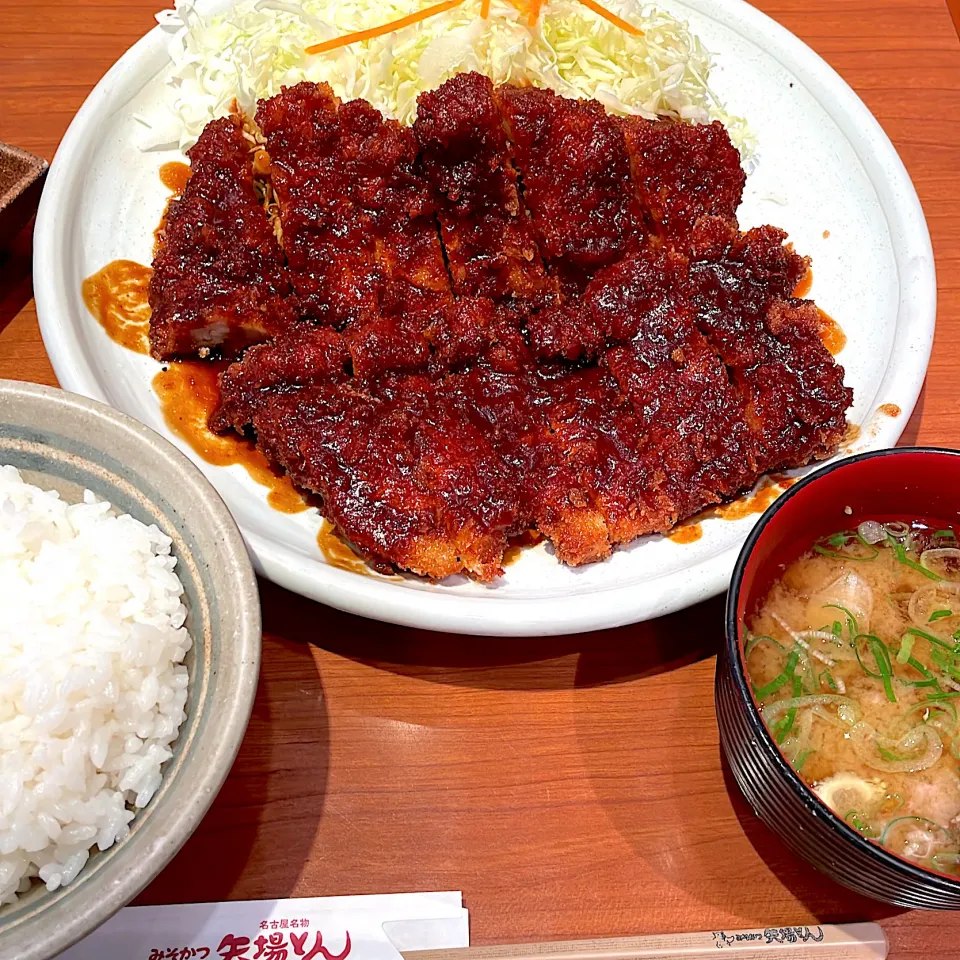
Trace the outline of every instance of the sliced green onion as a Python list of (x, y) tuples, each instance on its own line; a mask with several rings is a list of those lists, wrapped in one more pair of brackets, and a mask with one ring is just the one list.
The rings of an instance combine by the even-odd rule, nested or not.
[(930, 686), (935, 687), (939, 690), (940, 686), (938, 681), (932, 672), (916, 659), (912, 656), (907, 659), (907, 664), (921, 674), (925, 679), (921, 681), (916, 681), (906, 680), (900, 677), (896, 678), (898, 682), (905, 686), (920, 687), (925, 687)]
[(895, 825), (910, 821), (918, 825), (923, 824), (936, 829), (946, 836), (949, 841), (950, 837), (950, 831), (933, 821), (919, 816), (904, 816), (889, 821), (880, 838), (880, 844), (886, 845), (891, 830)]
[[(846, 560), (861, 561), (871, 561), (876, 559), (880, 551), (874, 546), (868, 542), (856, 531), (841, 531), (828, 537), (823, 538), (814, 545), (814, 551), (822, 555)], [(860, 556), (840, 551), (841, 549), (854, 543), (858, 543), (867, 548), (871, 553), (866, 556)]]
[(951, 529), (946, 528), (939, 530), (935, 531), (934, 537), (939, 538), (946, 538), (956, 540), (957, 538), (956, 533)]
[(880, 834), (869, 824), (860, 819), (859, 813), (855, 809), (851, 809), (842, 818), (864, 836), (870, 838), (877, 838)]
[[(783, 718), (775, 724), (773, 731), (777, 744), (782, 744), (794, 726), (797, 714), (797, 707), (794, 706), (789, 709)], [(803, 684), (801, 676), (794, 673), (793, 680), (793, 699), (799, 698), (804, 692)]]
[(928, 569), (918, 562), (909, 559), (906, 555), (906, 551), (903, 545), (891, 535), (888, 534), (887, 541), (888, 545), (893, 549), (898, 562), (920, 573), (929, 579), (939, 582), (943, 579), (932, 571)]
[[(896, 695), (892, 686), (893, 673), (889, 650), (880, 638), (867, 634), (859, 634), (854, 643), (854, 651), (858, 661), (865, 674), (871, 677), (881, 679), (888, 699), (892, 702), (896, 702)], [(865, 640), (877, 666), (878, 672), (874, 673), (864, 663), (858, 647), (858, 641)]]
[(759, 688), (754, 687), (754, 693), (757, 699), (761, 700), (778, 690), (787, 683), (791, 681), (795, 674), (796, 667), (799, 661), (799, 655), (795, 649), (788, 655), (784, 670), (773, 680), (764, 686)]
[(782, 744), (793, 727), (796, 719), (797, 712), (797, 708), (793, 707), (787, 712), (783, 718), (775, 724), (772, 732), (777, 743)]
[(799, 773), (809, 756), (816, 752), (809, 748), (802, 751), (792, 763), (795, 772)]
[(786, 654), (786, 648), (773, 638), (767, 635), (755, 635), (749, 637), (744, 647), (744, 658), (748, 657), (758, 644), (762, 642), (767, 642), (771, 643)]
[(834, 678), (829, 669), (825, 669), (819, 676), (821, 687), (825, 681), (828, 687), (834, 691), (837, 691), (838, 687)]
[(909, 717), (918, 712), (927, 713), (931, 711), (938, 711), (944, 714), (948, 721), (946, 730), (936, 724), (932, 716), (923, 719), (919, 722), (932, 724), (944, 737), (953, 737), (956, 731), (958, 723), (958, 711), (950, 701), (945, 700), (941, 702), (934, 701), (920, 702), (908, 709), (903, 715), (903, 721), (909, 725)]
[(929, 618), (928, 622), (934, 622), (944, 618), (953, 616), (953, 611), (946, 609), (933, 611)]
[(842, 605), (829, 603), (823, 606), (826, 608), (840, 609), (846, 616), (848, 621), (847, 625), (852, 638), (859, 634), (859, 630), (856, 617), (854, 616), (852, 612)]
[(940, 638), (930, 633), (916, 627), (912, 626), (905, 629), (905, 634), (923, 638), (932, 644), (939, 646), (953, 652), (956, 650), (956, 645), (952, 645)]
[(908, 663), (911, 658), (911, 653), (916, 639), (911, 633), (902, 638), (901, 643), (900, 650), (897, 656), (897, 663), (904, 664)]
[(882, 680), (887, 698), (891, 702), (896, 702), (897, 698), (893, 688), (892, 682), (893, 672), (889, 651), (885, 644), (879, 638), (870, 641), (870, 646), (879, 669), (882, 675)]
[(831, 630), (834, 636), (840, 638), (842, 635), (843, 627), (840, 621), (835, 620), (832, 625)]
[(926, 697), (927, 701), (942, 701), (952, 699), (960, 698), (960, 691), (956, 691), (946, 692), (941, 690), (937, 692), (928, 694)]

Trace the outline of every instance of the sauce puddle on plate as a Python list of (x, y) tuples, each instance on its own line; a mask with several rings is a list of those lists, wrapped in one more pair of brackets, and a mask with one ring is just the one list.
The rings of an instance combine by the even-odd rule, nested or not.
[(731, 502), (707, 508), (687, 520), (682, 522), (666, 535), (668, 539), (679, 544), (686, 544), (698, 541), (703, 535), (702, 521), (715, 518), (731, 521), (740, 520), (754, 514), (762, 513), (784, 492), (796, 482), (796, 478), (780, 474), (770, 474), (763, 486), (751, 493)]
[(189, 165), (180, 161), (170, 161), (162, 165), (159, 171), (159, 177), (162, 184), (176, 195), (181, 194), (191, 174), (191, 169)]
[(153, 388), (159, 399), (165, 422), (171, 431), (186, 442), (203, 459), (216, 466), (240, 465), (244, 467), (255, 482), (269, 489), (267, 500), (270, 506), (283, 513), (298, 513), (307, 509), (308, 505), (286, 475), (273, 468), (251, 441), (236, 435), (219, 435), (208, 429), (208, 418), (219, 402), (218, 374), (227, 364), (223, 361), (169, 363), (153, 378)]
[(771, 476), (765, 485), (748, 496), (705, 510), (705, 515), (733, 521), (743, 519), (753, 514), (762, 513), (790, 486), (795, 482), (795, 478), (780, 476)]
[(506, 567), (518, 561), (527, 548), (531, 548), (539, 543), (544, 539), (544, 535), (539, 531), (532, 529), (509, 539), (507, 548), (504, 552), (502, 565)]
[(342, 570), (365, 576), (373, 576), (377, 574), (366, 562), (339, 534), (336, 529), (328, 520), (324, 519), (317, 535), (317, 543), (320, 550), (329, 565)]
[(809, 268), (804, 276), (797, 284), (793, 291), (792, 296), (797, 299), (804, 299), (809, 293), (812, 287), (813, 279), (813, 268)]
[[(835, 357), (846, 345), (847, 339), (840, 325), (821, 308), (817, 307), (820, 320), (820, 337), (826, 349)], [(810, 293), (813, 282), (813, 270), (809, 268), (803, 278), (799, 281), (794, 290), (792, 296), (797, 299), (805, 299)]]
[(838, 323), (831, 317), (818, 307), (818, 311), (820, 318), (820, 338), (824, 345), (831, 355), (835, 356), (843, 350), (847, 341), (847, 337)]
[(85, 305), (110, 338), (119, 345), (136, 353), (149, 354), (149, 331), (150, 309), (148, 299), (149, 282), (152, 274), (151, 268), (131, 260), (114, 260), (82, 282), (82, 294)]
[(686, 544), (695, 542), (702, 538), (703, 532), (701, 522), (694, 522), (692, 523), (681, 523), (676, 527), (667, 535), (670, 540), (679, 544)]

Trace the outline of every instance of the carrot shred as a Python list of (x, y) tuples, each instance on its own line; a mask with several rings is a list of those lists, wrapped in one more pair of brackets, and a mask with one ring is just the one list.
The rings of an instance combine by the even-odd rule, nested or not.
[(306, 48), (305, 53), (309, 55), (324, 53), (353, 43), (375, 38), (427, 19), (433, 16), (450, 10), (462, 4), (465, 0), (443, 0), (443, 1), (412, 14), (377, 27), (359, 31), (313, 45)]
[[(305, 53), (309, 55), (325, 53), (354, 43), (376, 38), (422, 21), (461, 5), (465, 0), (444, 0), (424, 9), (380, 26), (351, 33), (307, 47)], [(578, 0), (587, 8), (629, 34), (635, 36), (643, 36), (643, 30), (607, 10), (595, 0)], [(540, 17), (543, 0), (528, 0), (527, 25), (532, 28)], [(490, 12), (491, 0), (481, 0), (480, 14), (482, 19), (488, 19)]]
[(642, 36), (644, 33), (641, 29), (626, 21), (606, 9), (594, 0), (578, 0), (585, 6), (592, 11), (629, 34), (635, 36)]

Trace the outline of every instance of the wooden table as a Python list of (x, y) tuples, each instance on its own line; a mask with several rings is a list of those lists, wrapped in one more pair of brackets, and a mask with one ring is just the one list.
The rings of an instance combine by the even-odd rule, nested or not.
[[(906, 912), (856, 897), (799, 862), (755, 819), (721, 765), (713, 703), (714, 657), (722, 640), (722, 598), (659, 621), (591, 635), (535, 640), (481, 640), (391, 627), (327, 609), (263, 582), (264, 666), (252, 721), (235, 767), (208, 817), (172, 864), (139, 899), (147, 903), (461, 888), (471, 913), (473, 943), (483, 943), (878, 918), (890, 934), (893, 958), (956, 958), (960, 914)], [(765, 0), (759, 5), (822, 54), (865, 99), (900, 151), (924, 203), (937, 258), (940, 302), (936, 343), (926, 386), (903, 442), (960, 446), (960, 144), (960, 45), (944, 0)], [(0, 138), (49, 157), (89, 89), (124, 50), (150, 27), (159, 0), (1, 0)], [(30, 303), (0, 335), (0, 377), (55, 383)]]

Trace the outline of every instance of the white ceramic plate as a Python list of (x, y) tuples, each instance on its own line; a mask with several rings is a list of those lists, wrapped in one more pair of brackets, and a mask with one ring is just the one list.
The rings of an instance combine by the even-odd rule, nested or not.
[[(863, 429), (853, 451), (894, 445), (921, 390), (933, 336), (936, 289), (932, 251), (921, 207), (902, 163), (875, 119), (837, 74), (800, 41), (770, 19), (739, 0), (688, 0), (663, 4), (686, 20), (718, 59), (714, 85), (731, 110), (747, 117), (759, 141), (759, 165), (749, 178), (740, 217), (745, 227), (768, 222), (787, 228), (797, 249), (814, 257), (813, 297), (840, 323), (849, 340), (839, 357), (856, 400), (849, 418)], [(668, 613), (717, 594), (726, 587), (738, 550), (756, 518), (705, 521), (701, 540), (683, 545), (656, 536), (638, 541), (602, 562), (577, 569), (562, 567), (545, 544), (527, 551), (495, 585), (480, 585), (458, 577), (434, 585), (411, 578), (363, 576), (327, 565), (315, 542), (320, 520), (315, 511), (291, 516), (272, 511), (261, 488), (239, 467), (217, 468), (205, 463), (175, 438), (171, 437), (205, 472), (231, 507), (261, 572), (286, 587), (342, 609), (391, 622), (470, 634), (545, 635), (612, 627)], [(113, 344), (86, 310), (80, 295), (82, 279), (120, 257), (150, 263), (153, 233), (168, 195), (158, 180), (158, 167), (177, 154), (139, 151), (135, 115), (162, 98), (166, 39), (158, 28), (143, 38), (110, 70), (79, 111), (61, 144), (44, 192), (35, 235), (35, 289), (42, 334), (60, 382), (67, 389), (110, 403), (169, 437), (150, 383), (158, 364)], [(877, 410), (886, 403), (901, 411), (893, 418)]]

